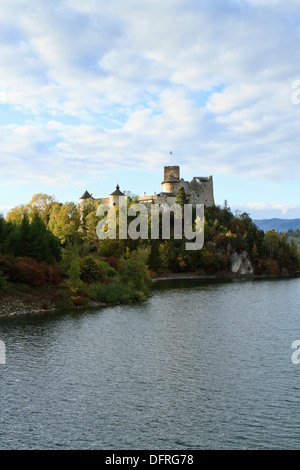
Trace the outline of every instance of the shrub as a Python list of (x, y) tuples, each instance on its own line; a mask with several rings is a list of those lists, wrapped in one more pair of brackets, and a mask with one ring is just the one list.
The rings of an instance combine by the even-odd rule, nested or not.
[(58, 268), (45, 262), (39, 263), (31, 257), (17, 257), (17, 258), (8, 255), (0, 259), (0, 268), (2, 272), (10, 281), (15, 282), (28, 284), (32, 286), (39, 287), (43, 286), (47, 283), (59, 284), (61, 281), (61, 272)]
[(74, 305), (70, 298), (69, 300), (60, 300), (56, 301), (54, 305), (55, 307), (56, 308), (60, 310), (69, 310), (74, 308)]
[(82, 280), (89, 283), (97, 280), (104, 281), (108, 277), (112, 277), (116, 276), (116, 272), (114, 268), (113, 268), (106, 262), (94, 257), (90, 256), (85, 256), (81, 262), (80, 271), (80, 276)]
[(117, 270), (120, 260), (119, 258), (112, 256), (111, 256), (104, 258), (104, 260), (103, 261), (107, 263), (113, 268), (116, 270)]
[(11, 260), (11, 264), (9, 266), (9, 270), (8, 274), (11, 281), (16, 282), (28, 284), (36, 287), (40, 287), (46, 284), (46, 278), (45, 273), (41, 267), (36, 261), (31, 258), (27, 257), (19, 257)]
[(278, 263), (275, 259), (271, 258), (267, 259), (264, 264), (266, 274), (278, 275), (280, 271), (280, 269)]
[(40, 265), (44, 272), (48, 283), (56, 285), (60, 284), (62, 281), (62, 274), (60, 270), (57, 266), (47, 264), (46, 262), (41, 262)]
[(88, 306), (89, 302), (89, 298), (88, 300), (84, 295), (80, 295), (76, 296), (71, 296), (71, 301), (72, 301), (74, 306), (79, 307), (84, 307)]
[(204, 268), (207, 274), (211, 274), (215, 273), (216, 269), (216, 267), (214, 261), (215, 261), (213, 252), (204, 247), (201, 251), (201, 256), (203, 268)]
[(123, 284), (120, 282), (114, 282), (108, 285), (100, 284), (94, 284), (90, 286), (89, 293), (90, 299), (110, 304), (120, 304), (133, 302), (138, 301), (146, 300), (147, 296), (149, 292), (145, 290), (136, 290), (128, 285)]
[(101, 274), (100, 270), (99, 270), (95, 259), (91, 256), (85, 256), (81, 262), (80, 269), (80, 277), (83, 281), (87, 282), (90, 282), (101, 278)]
[(1, 273), (0, 271), (0, 290), (5, 288), (7, 287), (7, 283), (6, 279)]
[(150, 254), (150, 248), (149, 247), (145, 248), (139, 248), (133, 251), (127, 259), (121, 258), (118, 271), (122, 282), (128, 284), (136, 290), (143, 290), (143, 287), (148, 286), (151, 282), (151, 280), (148, 272), (147, 261)]

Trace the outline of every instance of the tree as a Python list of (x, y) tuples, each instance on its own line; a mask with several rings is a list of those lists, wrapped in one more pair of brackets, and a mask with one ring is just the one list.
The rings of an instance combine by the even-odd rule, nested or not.
[(183, 187), (181, 185), (178, 190), (176, 200), (177, 204), (179, 204), (182, 209), (182, 212), (184, 209), (184, 205), (189, 203), (187, 202), (189, 202), (185, 191)]
[(52, 207), (55, 201), (55, 200), (54, 196), (50, 196), (46, 194), (42, 193), (39, 193), (34, 195), (28, 205), (30, 212), (38, 212), (39, 215), (45, 224), (47, 226), (49, 222)]
[(0, 253), (4, 253), (5, 248), (5, 244), (9, 233), (9, 231), (11, 228), (11, 224), (8, 224), (2, 215), (0, 213)]
[(99, 244), (99, 240), (97, 236), (96, 229), (99, 219), (96, 215), (96, 211), (93, 211), (88, 214), (85, 220), (85, 232), (83, 235), (84, 240), (86, 241), (88, 246), (89, 250), (94, 251), (96, 250)]
[(53, 205), (49, 221), (49, 228), (60, 240), (63, 246), (69, 243), (74, 243), (75, 240), (79, 238), (80, 215), (76, 205), (73, 202), (62, 204), (55, 202)]
[(20, 226), (19, 233), (19, 251), (21, 252), (22, 256), (30, 256), (32, 255), (32, 251), (31, 244), (32, 243), (30, 227), (30, 223), (28, 213), (24, 212), (22, 221)]
[(28, 205), (20, 205), (12, 209), (7, 213), (6, 217), (6, 221), (11, 223), (14, 224), (19, 224), (22, 222), (23, 214), (25, 213), (29, 214), (29, 210)]
[(167, 242), (169, 241), (165, 241), (162, 243), (160, 243), (159, 248), (159, 268), (162, 272), (165, 271), (169, 268), (169, 266), (171, 251), (170, 243)]
[(68, 284), (71, 289), (72, 289), (73, 293), (77, 293), (78, 290), (82, 285), (83, 284), (80, 278), (80, 261), (78, 255), (77, 250), (74, 250), (71, 256), (70, 265), (68, 271), (68, 278), (69, 276)]
[(271, 258), (273, 258), (277, 256), (278, 255), (280, 238), (279, 234), (277, 233), (273, 230), (272, 231), (268, 230), (265, 234), (263, 242), (263, 246), (267, 255)]
[(241, 219), (236, 217), (237, 218), (234, 218), (231, 224), (231, 232), (235, 234), (244, 235), (246, 231), (246, 229), (244, 223)]
[(21, 223), (23, 215), (26, 212), (28, 215), (30, 221), (33, 217), (36, 211), (47, 226), (50, 218), (52, 207), (55, 201), (55, 198), (46, 194), (39, 193), (34, 195), (29, 203), (25, 205), (20, 205), (10, 210), (7, 215), (6, 218), (7, 221), (13, 223)]
[(31, 256), (38, 261), (42, 261), (51, 262), (52, 258), (48, 241), (48, 234), (45, 225), (38, 212), (35, 212), (30, 226), (30, 232)]
[(119, 264), (118, 270), (121, 281), (125, 284), (128, 284), (134, 288), (140, 290), (144, 291), (147, 287), (150, 281), (150, 277), (148, 271), (147, 261), (150, 254), (150, 247), (144, 248), (140, 247), (132, 252), (131, 252), (128, 258), (126, 259), (122, 257)]

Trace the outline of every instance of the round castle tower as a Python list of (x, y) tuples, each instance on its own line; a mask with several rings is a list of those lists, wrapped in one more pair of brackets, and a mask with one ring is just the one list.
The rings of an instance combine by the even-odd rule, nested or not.
[(165, 166), (164, 169), (164, 181), (162, 182), (163, 192), (166, 193), (176, 193), (178, 188), (178, 185), (180, 181), (180, 167), (178, 166)]
[(112, 193), (110, 195), (110, 205), (117, 206), (119, 205), (119, 197), (124, 196), (125, 196), (124, 193), (121, 192), (118, 184), (117, 183), (116, 190)]

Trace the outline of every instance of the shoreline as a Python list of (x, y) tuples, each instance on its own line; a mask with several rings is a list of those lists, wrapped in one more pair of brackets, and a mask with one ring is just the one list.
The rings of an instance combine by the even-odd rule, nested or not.
[[(167, 273), (155, 276), (151, 278), (153, 284), (161, 281), (194, 280), (231, 280), (238, 279), (248, 281), (262, 279), (289, 279), (299, 277), (299, 275), (287, 275), (283, 276), (266, 274), (262, 275), (239, 275), (231, 273), (223, 273), (211, 275), (200, 274), (196, 274), (193, 272), (188, 272), (186, 273)], [(31, 314), (52, 313), (58, 313), (62, 311), (61, 309), (56, 307), (42, 308), (39, 300), (31, 303), (24, 303), (24, 297), (23, 300), (9, 295), (0, 300), (0, 318)], [(115, 305), (100, 302), (92, 301), (86, 306), (76, 306), (68, 311), (75, 312), (79, 310), (110, 307)]]
[(152, 278), (152, 282), (156, 282), (168, 280), (182, 280), (195, 279), (193, 280), (201, 279), (205, 280), (206, 279), (226, 280), (239, 279), (249, 280), (256, 279), (286, 279), (300, 277), (296, 275), (287, 275), (265, 274), (258, 275), (250, 274), (244, 274), (246, 275), (230, 273), (225, 273), (210, 275), (200, 274), (196, 274), (192, 272), (188, 272), (186, 273), (167, 273), (160, 276), (156, 276)]
[[(0, 311), (0, 318), (19, 316), (24, 315), (38, 314), (57, 313), (64, 311), (59, 308), (54, 307), (46, 309), (40, 308), (35, 308), (33, 306), (26, 309), (22, 308), (20, 309), (9, 311)], [(70, 312), (74, 312), (79, 310), (88, 309), (95, 309), (108, 307), (113, 305), (100, 302), (91, 301), (87, 307), (81, 306), (74, 306), (74, 308), (67, 310)]]

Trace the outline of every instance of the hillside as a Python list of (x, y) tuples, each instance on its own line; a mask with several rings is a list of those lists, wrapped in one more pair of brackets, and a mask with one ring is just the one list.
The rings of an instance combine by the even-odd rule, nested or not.
[(270, 230), (274, 230), (277, 232), (286, 232), (289, 230), (300, 229), (300, 218), (294, 219), (285, 219), (274, 218), (270, 219), (257, 219), (252, 221), (257, 225), (257, 227), (260, 229), (264, 231)]
[[(161, 212), (158, 222), (158, 237), (134, 238), (98, 238), (97, 230), (100, 219), (95, 205), (89, 202), (84, 209), (82, 220), (80, 206), (69, 202), (61, 204), (48, 195), (38, 194), (33, 197), (31, 203), (12, 209), (4, 220), (0, 215), (0, 313), (10, 313), (30, 306), (30, 310), (50, 310), (54, 308), (64, 310), (88, 306), (93, 302), (113, 305), (144, 301), (151, 295), (151, 278), (168, 276), (172, 273), (186, 275), (231, 277), (236, 276), (278, 276), (299, 275), (300, 259), (296, 244), (291, 244), (287, 235), (259, 230), (247, 213), (235, 216), (228, 207), (213, 206), (205, 208), (204, 233), (205, 244), (201, 249), (186, 250), (186, 237), (175, 238), (176, 220), (170, 217), (170, 238), (166, 238), (163, 232), (165, 222)], [(119, 207), (116, 206), (115, 229), (119, 234)], [(177, 202), (182, 206), (187, 195), (178, 193)], [(127, 234), (135, 219), (127, 217)], [(290, 236), (298, 241), (298, 231), (290, 230)], [(135, 204), (135, 199), (127, 198), (128, 208)], [(195, 207), (192, 220), (197, 220)]]

